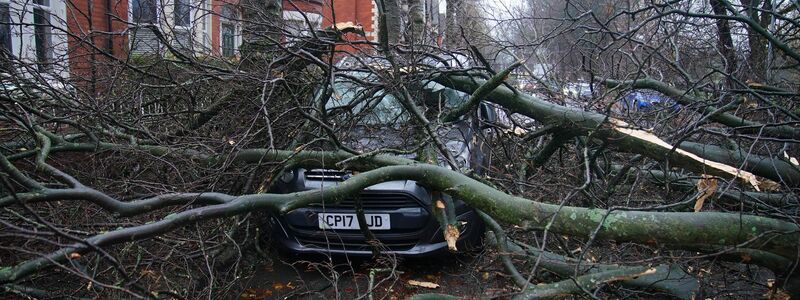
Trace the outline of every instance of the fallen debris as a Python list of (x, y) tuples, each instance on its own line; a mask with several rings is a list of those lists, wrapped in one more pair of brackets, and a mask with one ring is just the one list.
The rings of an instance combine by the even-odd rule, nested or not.
[(425, 281), (409, 280), (406, 282), (410, 285), (416, 286), (433, 289), (439, 288), (440, 285), (435, 283)]

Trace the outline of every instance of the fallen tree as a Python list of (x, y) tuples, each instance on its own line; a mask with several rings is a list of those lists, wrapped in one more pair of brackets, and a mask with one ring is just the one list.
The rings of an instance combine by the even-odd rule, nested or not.
[[(157, 222), (117, 230), (94, 236), (40, 258), (0, 270), (0, 282), (9, 283), (22, 279), (40, 270), (71, 259), (73, 253), (84, 254), (100, 247), (151, 238), (192, 223), (265, 209), (283, 213), (315, 203), (340, 199), (358, 192), (364, 188), (382, 182), (404, 179), (414, 180), (433, 190), (443, 191), (464, 200), (472, 207), (483, 210), (496, 219), (509, 224), (525, 224), (561, 234), (619, 241), (629, 241), (677, 248), (696, 249), (698, 244), (716, 251), (727, 247), (759, 249), (789, 260), (797, 260), (797, 250), (800, 233), (798, 225), (769, 218), (736, 214), (711, 212), (694, 213), (634, 211), (619, 209), (610, 210), (563, 206), (537, 202), (504, 193), (462, 174), (437, 166), (422, 164), (414, 165), (381, 167), (355, 176), (337, 186), (323, 190), (288, 194), (255, 194), (236, 196), (214, 193), (175, 194), (140, 200), (148, 210), (155, 210), (169, 205), (192, 204), (198, 207), (167, 216)], [(23, 199), (9, 196), (23, 203), (62, 200), (96, 200), (77, 190), (33, 190)], [(297, 164), (308, 167), (324, 167), (322, 155), (299, 152), (298, 156), (307, 157)], [(2, 166), (7, 173), (24, 176), (10, 164), (6, 163)], [(17, 177), (21, 181), (32, 181), (27, 177)]]
[[(393, 180), (413, 180), (430, 189), (455, 196), (499, 221), (580, 238), (640, 243), (674, 249), (697, 250), (713, 253), (729, 253), (743, 249), (765, 253), (747, 261), (770, 268), (786, 282), (795, 280), (795, 272), (785, 269), (785, 262), (796, 260), (800, 235), (797, 224), (767, 217), (715, 212), (664, 212), (622, 208), (598, 209), (545, 203), (511, 195), (466, 175), (444, 168), (390, 155), (376, 154), (357, 155), (343, 151), (308, 151), (304, 150), (242, 149), (223, 154), (159, 145), (131, 138), (129, 143), (76, 141), (86, 137), (57, 135), (40, 128), (34, 129), (34, 143), (14, 143), (21, 151), (0, 157), (0, 166), (11, 179), (25, 189), (0, 197), (0, 207), (52, 202), (88, 201), (117, 216), (134, 216), (156, 212), (171, 207), (188, 206), (192, 208), (168, 215), (155, 222), (114, 230), (89, 237), (41, 257), (0, 269), (0, 283), (16, 283), (41, 270), (76, 259), (88, 253), (117, 244), (153, 238), (191, 224), (263, 210), (283, 213), (315, 203), (334, 201), (353, 195), (370, 185)], [(128, 201), (123, 201), (91, 187), (48, 163), (54, 156), (78, 152), (118, 152), (147, 153), (156, 157), (173, 157), (187, 159), (210, 168), (225, 168), (233, 164), (269, 164), (284, 167), (331, 168), (365, 171), (332, 188), (291, 194), (274, 194), (262, 193), (238, 195), (214, 192), (170, 193)], [(793, 182), (793, 165), (782, 169), (758, 168), (760, 162), (774, 165), (786, 162), (755, 156), (731, 156), (730, 152), (717, 147), (685, 142), (676, 148), (650, 133), (630, 127), (622, 121), (601, 114), (555, 105), (495, 83), (483, 92), (490, 100), (514, 112), (521, 113), (555, 128), (567, 128), (572, 136), (583, 135), (626, 152), (639, 153), (656, 161), (705, 174), (740, 180), (756, 189), (776, 189), (776, 183), (756, 177), (755, 173), (784, 182)], [(596, 284), (662, 273), (662, 269), (633, 268), (606, 268), (599, 273), (579, 277), (577, 285), (567, 282), (554, 284), (531, 290), (531, 295), (582, 291)], [(482, 88), (482, 79), (458, 75), (438, 77), (438, 83), (468, 92)], [(35, 172), (55, 179), (68, 187), (50, 187), (33, 178)], [(30, 174), (14, 164), (33, 158), (36, 169)], [(737, 168), (745, 161), (754, 161), (751, 173)], [(5, 190), (16, 190), (9, 183)]]
[[(344, 22), (287, 43), (270, 31), (244, 64), (227, 60), (206, 64), (169, 46), (176, 58), (149, 65), (157, 72), (124, 63), (134, 71), (109, 77), (127, 81), (105, 91), (62, 90), (19, 74), (0, 97), (0, 176), (1, 242), (0, 283), (5, 291), (46, 298), (48, 283), (73, 283), (75, 294), (112, 297), (117, 292), (143, 298), (229, 296), (228, 290), (212, 293), (214, 283), (239, 280), (239, 273), (215, 270), (224, 258), (262, 250), (259, 213), (281, 214), (317, 203), (333, 203), (359, 194), (366, 187), (393, 180), (411, 180), (433, 192), (449, 194), (486, 214), (502, 263), (519, 289), (508, 291), (521, 298), (578, 296), (615, 287), (610, 293), (627, 296), (656, 291), (684, 299), (702, 296), (706, 271), (688, 267), (698, 263), (767, 268), (781, 287), (798, 296), (800, 231), (797, 224), (799, 171), (792, 159), (798, 139), (797, 114), (770, 97), (795, 97), (794, 91), (751, 82), (743, 84), (730, 73), (717, 103), (693, 86), (717, 84), (718, 79), (693, 79), (668, 55), (669, 66), (654, 64), (651, 68), (688, 79), (685, 91), (654, 79), (619, 81), (596, 78), (633, 78), (652, 69), (632, 52), (637, 68), (610, 59), (612, 68), (599, 73), (594, 65), (605, 50), (639, 51), (595, 45), (599, 52), (580, 53), (580, 70), (587, 73), (590, 87), (599, 82), (613, 89), (654, 89), (701, 115), (689, 126), (651, 132), (631, 125), (637, 119), (553, 104), (562, 99), (542, 99), (512, 86), (518, 66), (535, 76), (524, 58), (504, 67), (488, 60), (479, 45), (465, 44), (480, 66), (460, 65), (466, 56), (429, 45), (409, 45), (401, 40), (402, 8), (395, 0), (379, 4), (380, 39), (345, 43), (341, 35), (366, 35), (363, 28)], [(475, 137), (493, 148), (483, 153), (494, 163), (477, 172), (456, 161), (440, 131), (463, 116), (481, 117), (483, 101), (493, 102), (510, 114), (518, 113), (534, 120), (530, 133), (518, 139), (515, 125), (482, 124)], [(392, 146), (356, 147), (348, 144), (364, 115), (390, 93), (408, 115), (388, 125), (413, 137), (402, 150)], [(297, 167), (350, 170), (354, 176), (324, 189), (278, 195), (268, 191), (287, 171)], [(424, 102), (416, 93), (423, 78), (466, 93), (465, 103)], [(436, 201), (433, 210), (448, 243), (458, 238), (452, 201)], [(695, 14), (674, 9), (680, 0), (618, 14), (635, 17), (644, 13)], [(732, 141), (733, 147), (722, 147), (691, 130), (713, 122), (723, 125), (708, 131)], [(357, 87), (352, 103), (330, 110), (326, 102), (351, 96), (334, 84), (343, 80)], [(650, 49), (635, 30), (611, 35)], [(748, 99), (728, 99), (739, 94), (754, 96), (758, 109), (733, 112)], [(197, 275), (180, 274), (171, 266), (194, 264)], [(586, 16), (604, 18), (593, 13), (556, 18), (578, 23)], [(737, 20), (746, 20), (727, 1), (716, 2), (731, 12)], [(596, 262), (585, 259), (590, 249), (607, 253)], [(173, 290), (173, 286), (209, 288), (198, 293)], [(405, 40), (424, 40), (424, 30), (415, 32)], [(374, 130), (377, 140), (391, 140), (384, 131)], [(583, 75), (556, 79), (563, 82), (584, 80)], [(206, 234), (224, 231), (210, 244)], [(358, 208), (359, 224), (364, 228), (363, 208)], [(338, 52), (340, 45), (360, 54)], [(333, 62), (342, 55), (351, 65)], [(734, 61), (724, 72), (737, 72)], [(665, 16), (650, 15), (645, 23)], [(188, 248), (177, 256), (173, 248)], [(448, 296), (419, 294), (418, 298)], [(242, 82), (231, 92), (231, 82)], [(716, 14), (702, 17), (727, 19)], [(422, 21), (416, 14), (414, 28)], [(524, 244), (535, 239), (537, 247)], [(92, 221), (74, 220), (76, 215)]]
[[(527, 116), (548, 125), (573, 129), (591, 137), (605, 142), (623, 151), (641, 154), (661, 162), (667, 162), (671, 165), (684, 168), (702, 174), (706, 174), (728, 178), (737, 178), (751, 185), (758, 190), (762, 188), (773, 189), (778, 186), (775, 182), (768, 180), (759, 180), (754, 174), (720, 162), (698, 156), (669, 144), (653, 134), (640, 129), (636, 129), (624, 122), (602, 114), (558, 105), (524, 94), (512, 90), (504, 86), (499, 86), (487, 95), (489, 100), (513, 112)], [(434, 79), (439, 83), (466, 92), (473, 92), (485, 84), (485, 80), (474, 77), (459, 75), (444, 75)]]
[[(643, 79), (629, 80), (622, 81), (609, 79), (604, 80), (604, 84), (610, 88), (618, 88), (651, 89), (660, 92), (670, 97), (680, 104), (691, 108), (697, 106), (701, 107), (699, 111), (710, 120), (727, 126), (738, 132), (745, 133), (758, 134), (766, 136), (797, 140), (800, 139), (800, 130), (794, 126), (766, 124), (748, 120), (727, 112), (736, 108), (736, 105), (723, 108), (715, 107), (711, 105), (705, 105), (703, 100), (694, 96), (690, 92), (673, 87), (663, 82), (648, 78)], [(772, 106), (781, 109), (780, 106), (774, 105)], [(789, 116), (794, 116), (791, 112)]]

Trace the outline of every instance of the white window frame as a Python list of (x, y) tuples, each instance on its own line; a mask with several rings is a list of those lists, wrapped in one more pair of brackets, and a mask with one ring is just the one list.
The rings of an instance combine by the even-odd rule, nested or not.
[(210, 42), (210, 37), (209, 30), (211, 26), (210, 18), (211, 12), (211, 6), (210, 4), (212, 0), (200, 0), (200, 7), (197, 11), (201, 20), (200, 19), (201, 27), (201, 41), (204, 51), (210, 48), (209, 46)]
[[(194, 6), (192, 0), (172, 0), (172, 23), (175, 29), (185, 30), (190, 31), (194, 22), (192, 17), (192, 13)], [(176, 16), (177, 12), (177, 3), (180, 1), (186, 1), (189, 10), (188, 15), (188, 25), (177, 25), (177, 20)]]
[[(133, 20), (133, 2), (136, 0), (128, 0), (128, 19), (131, 24), (135, 24), (132, 26), (137, 26), (143, 24), (150, 24), (154, 25), (159, 26), (162, 21), (162, 11), (163, 9), (162, 0), (151, 0), (156, 3), (156, 7), (155, 11), (156, 11), (155, 21), (152, 23), (138, 23)], [(149, 1), (145, 0), (143, 1)]]
[[(306, 12), (302, 12), (291, 10), (284, 10), (282, 14), (284, 22), (290, 26), (297, 25), (296, 28), (289, 28), (292, 33), (301, 36), (309, 36), (313, 35), (310, 33), (309, 24), (310, 23), (316, 27), (310, 30), (316, 30), (322, 29), (321, 28), (323, 17), (321, 14)], [(308, 20), (308, 23), (306, 22), (306, 17)], [(293, 31), (297, 30), (297, 32)]]
[(34, 21), (36, 17), (36, 10), (44, 11), (47, 17), (46, 26), (50, 26), (47, 39), (49, 44), (45, 50), (48, 52), (44, 61), (39, 60), (37, 37), (36, 27), (40, 25), (35, 24), (32, 20), (34, 33), (33, 42), (34, 58), (36, 62), (41, 64), (39, 66), (40, 70), (50, 70), (55, 62), (55, 46), (53, 40), (53, 23), (52, 16), (54, 15), (52, 6), (52, 2), (58, 0), (46, 0), (49, 5), (36, 4), (34, 0), (29, 3), (30, 7), (30, 12), (32, 15)]
[[(129, 29), (139, 28), (143, 25), (151, 25), (156, 26), (160, 28), (162, 20), (162, 12), (163, 8), (161, 4), (163, 0), (152, 0), (156, 5), (155, 13), (156, 11), (155, 19), (153, 23), (140, 23), (134, 20), (134, 14), (133, 4), (134, 0), (128, 0), (128, 8), (127, 12), (128, 20), (128, 24)], [(137, 41), (128, 36), (128, 41), (129, 49), (132, 51), (134, 48), (134, 44)], [(161, 41), (158, 41), (159, 45), (155, 53), (161, 53), (162, 50)], [(130, 35), (131, 30), (127, 35)], [(135, 30), (138, 32), (138, 29)]]
[[(34, 9), (40, 10), (48, 16), (49, 38), (47, 47), (48, 55), (47, 60), (41, 66), (45, 68), (37, 70), (37, 76), (50, 79), (52, 74), (61, 78), (68, 78), (70, 74), (68, 60), (68, 38), (66, 33), (67, 29), (66, 19), (67, 1), (61, 0), (50, 0), (48, 5), (35, 4), (32, 0), (19, 1), (15, 0), (0, 0), (0, 3), (9, 5), (11, 52), (13, 58), (22, 62), (36, 64), (40, 63), (37, 56), (36, 29), (34, 25)], [(32, 76), (27, 69), (17, 69), (27, 76)]]
[[(219, 52), (221, 56), (226, 57), (235, 57), (239, 55), (239, 48), (242, 41), (240, 22), (239, 21), (241, 17), (241, 13), (235, 5), (227, 3), (222, 6), (221, 5), (219, 17), (220, 21), (219, 28), (220, 35)], [(223, 27), (223, 26), (227, 25), (233, 25), (234, 30), (233, 49), (233, 56), (224, 56)], [(234, 8), (235, 15), (233, 19), (230, 19), (225, 16), (223, 16), (222, 11), (228, 5)]]

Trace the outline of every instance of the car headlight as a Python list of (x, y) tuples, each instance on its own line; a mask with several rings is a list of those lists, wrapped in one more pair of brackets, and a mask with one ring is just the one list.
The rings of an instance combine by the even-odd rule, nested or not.
[(285, 183), (287, 183), (291, 182), (294, 178), (294, 172), (295, 171), (289, 170), (285, 172), (284, 172), (280, 178), (281, 181)]
[[(456, 166), (460, 169), (470, 168), (469, 161), (469, 150), (465, 142), (458, 141), (448, 141), (445, 146), (455, 161)], [(451, 168), (450, 164), (445, 161), (445, 158), (440, 155), (439, 160), (439, 165), (444, 167)]]

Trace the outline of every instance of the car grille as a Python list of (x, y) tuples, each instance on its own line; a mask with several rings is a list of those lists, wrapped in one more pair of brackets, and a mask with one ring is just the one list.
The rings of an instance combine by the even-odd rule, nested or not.
[(322, 169), (315, 169), (311, 170), (305, 170), (305, 178), (309, 180), (324, 181), (342, 181), (346, 180), (349, 176), (348, 172), (334, 170)]
[[(348, 241), (333, 237), (327, 240), (299, 238), (298, 236), (297, 240), (306, 247), (312, 248), (338, 250), (361, 251), (369, 251), (373, 248), (364, 241)], [(409, 250), (417, 244), (417, 240), (396, 241), (386, 242), (379, 239), (380, 243), (380, 248), (395, 251), (400, 251)]]
[[(324, 231), (317, 229), (292, 227), (295, 236), (300, 243), (307, 247), (322, 249), (361, 251), (370, 251), (371, 247), (366, 241), (363, 234), (359, 231), (346, 231), (330, 230)], [(419, 207), (426, 209), (416, 198), (409, 194), (401, 192), (385, 192), (363, 191), (360, 195), (363, 207), (369, 214), (369, 210), (390, 210), (402, 208)], [(401, 251), (410, 249), (418, 243), (424, 226), (420, 228), (394, 229), (390, 232), (372, 231), (380, 243), (382, 248), (394, 251)], [(336, 203), (315, 204), (311, 207), (321, 207), (333, 209), (355, 209), (355, 199), (349, 198)]]
[[(371, 246), (366, 241), (364, 235), (360, 231), (356, 232), (339, 232), (330, 230), (326, 231), (314, 230), (305, 230), (295, 229), (295, 236), (300, 243), (307, 247), (323, 249), (356, 250), (371, 250)], [(398, 233), (383, 233), (372, 231), (379, 241), (381, 246), (394, 251), (408, 250), (418, 243), (421, 231), (417, 230), (412, 232)]]
[[(361, 193), (362, 208), (367, 209), (392, 209), (408, 207), (424, 207), (413, 197), (407, 194), (401, 193), (387, 193), (385, 192), (377, 193), (366, 191)], [(355, 198), (346, 198), (337, 203), (313, 204), (312, 207), (338, 208), (342, 208), (346, 209), (351, 208), (355, 208)]]

